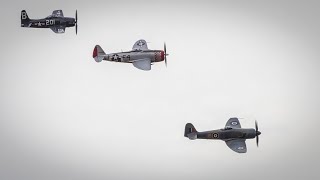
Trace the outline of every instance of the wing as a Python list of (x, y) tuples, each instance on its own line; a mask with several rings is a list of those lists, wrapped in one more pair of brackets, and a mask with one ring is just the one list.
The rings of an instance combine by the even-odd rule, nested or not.
[(239, 128), (241, 128), (241, 125), (238, 119), (239, 118), (231, 118), (227, 121), (226, 126), (226, 127)]
[(145, 40), (141, 39), (139, 40), (134, 44), (132, 49), (135, 50), (148, 50), (147, 43)]
[(246, 144), (244, 139), (238, 139), (234, 140), (226, 141), (227, 146), (234, 151), (238, 153), (246, 153), (247, 151)]
[(65, 26), (54, 26), (49, 28), (51, 29), (51, 30), (56, 33), (61, 34), (65, 32)]
[(140, 59), (133, 62), (133, 66), (141, 70), (145, 70), (147, 71), (151, 70), (151, 60), (147, 58), (148, 59)]
[(64, 17), (63, 12), (62, 10), (55, 10), (54, 12), (53, 10), (52, 16), (55, 17)]

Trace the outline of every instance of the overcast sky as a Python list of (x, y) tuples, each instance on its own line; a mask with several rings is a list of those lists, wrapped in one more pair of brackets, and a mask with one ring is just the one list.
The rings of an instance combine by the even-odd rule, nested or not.
[[(140, 179), (181, 179), (188, 180), (200, 178), (204, 180), (221, 179), (319, 179), (319, 141), (318, 137), (320, 97), (320, 60), (320, 20), (320, 3), (316, 1), (286, 1), (282, 0), (266, 1), (139, 1), (94, 1), (2, 0), (0, 8), (1, 21), (0, 48), (1, 55), (0, 70), (0, 180), (28, 180), (111, 179), (115, 180)], [(229, 149), (223, 141), (196, 140), (191, 141), (183, 136), (185, 123), (191, 122), (200, 131), (222, 128), (230, 117), (240, 117), (242, 127), (254, 128), (254, 120), (258, 121), (261, 132), (259, 149), (253, 140), (247, 140), (248, 153), (238, 154)], [(168, 58), (168, 67), (163, 63), (157, 63), (147, 72), (136, 69), (132, 65), (107, 62), (96, 63), (92, 57), (93, 48), (97, 43), (108, 53), (130, 50), (135, 41), (142, 38), (146, 40), (150, 49), (163, 49), (163, 43), (167, 42)], [(79, 27), (77, 37), (74, 28), (67, 28), (65, 34), (55, 34), (49, 29), (29, 29), (20, 27), (20, 12), (25, 8), (30, 18), (42, 18), (51, 14), (53, 10), (62, 9), (65, 16), (73, 17), (78, 9)]]

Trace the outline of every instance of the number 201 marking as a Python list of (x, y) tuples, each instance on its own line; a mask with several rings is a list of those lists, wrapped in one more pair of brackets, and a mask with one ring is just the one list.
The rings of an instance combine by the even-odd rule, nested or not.
[(46, 25), (54, 25), (55, 24), (55, 20), (46, 20)]

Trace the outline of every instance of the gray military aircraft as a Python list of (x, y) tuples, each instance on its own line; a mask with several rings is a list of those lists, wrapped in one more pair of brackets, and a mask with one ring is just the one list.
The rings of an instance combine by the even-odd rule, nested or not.
[(202, 132), (198, 132), (195, 128), (191, 123), (186, 124), (184, 136), (189, 138), (190, 140), (201, 139), (219, 139), (225, 141), (228, 147), (234, 151), (238, 153), (245, 153), (247, 152), (246, 143), (245, 144), (246, 139), (251, 139), (256, 138), (256, 142), (258, 147), (259, 140), (259, 136), (262, 132), (258, 131), (258, 125), (256, 121), (255, 124), (255, 128), (257, 129), (247, 129), (241, 128), (240, 122), (239, 122), (238, 118), (230, 118), (227, 122), (225, 128), (216, 130)]
[(29, 19), (29, 18), (25, 10), (22, 10), (21, 13), (21, 27), (40, 28), (49, 28), (54, 32), (60, 34), (65, 32), (65, 28), (68, 27), (74, 27), (75, 25), (76, 33), (77, 34), (78, 25), (77, 10), (76, 13), (75, 18), (65, 17), (64, 18), (63, 11), (61, 10), (54, 10), (52, 14), (52, 15), (49, 16), (43, 19)]
[(132, 49), (131, 51), (106, 54), (103, 50), (99, 45), (96, 45), (93, 52), (93, 57), (97, 63), (103, 61), (101, 60), (116, 62), (128, 63), (132, 63), (134, 67), (135, 67), (142, 70), (151, 70), (151, 65), (153, 65), (153, 63), (164, 61), (167, 66), (167, 58), (168, 54), (166, 52), (166, 45), (164, 42), (164, 50), (149, 50), (146, 41), (142, 39), (140, 39), (134, 44)]

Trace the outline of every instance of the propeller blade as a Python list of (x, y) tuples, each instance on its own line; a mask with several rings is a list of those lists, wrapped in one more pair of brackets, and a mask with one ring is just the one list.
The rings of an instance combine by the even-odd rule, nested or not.
[(165, 56), (164, 54), (165, 60), (165, 64), (167, 68), (167, 58), (166, 47), (166, 43), (164, 43), (164, 52)]
[(75, 30), (76, 28), (76, 33), (77, 35), (78, 27), (78, 20), (77, 11), (76, 9), (76, 13), (75, 17), (76, 21), (76, 25)]
[(256, 120), (255, 123), (256, 133), (258, 130), (258, 124)]
[(256, 135), (256, 143), (258, 148), (259, 146), (259, 136), (261, 133), (258, 128), (258, 123), (259, 122), (255, 121)]

